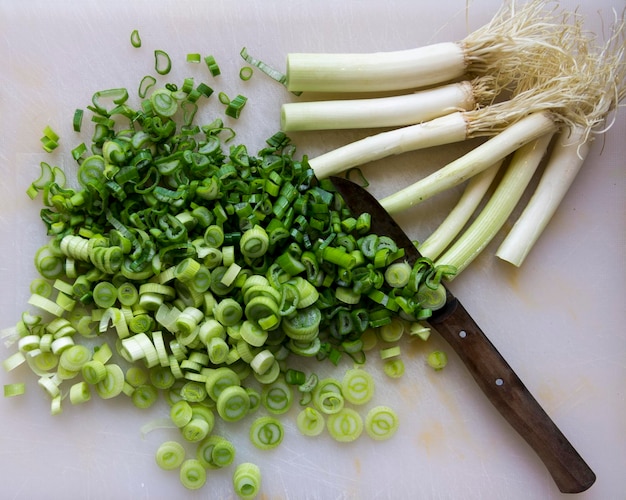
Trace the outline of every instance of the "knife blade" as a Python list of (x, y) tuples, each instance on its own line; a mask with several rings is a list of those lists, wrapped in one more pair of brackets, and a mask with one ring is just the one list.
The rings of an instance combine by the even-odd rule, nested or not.
[[(564, 493), (577, 493), (585, 491), (593, 485), (596, 479), (595, 474), (545, 411), (460, 302), (446, 286), (446, 304), (435, 312), (428, 321), (440, 335), (454, 350), (483, 392), (496, 409), (532, 448), (544, 464), (560, 491)], [(344, 178), (332, 176), (331, 181), (354, 216), (368, 212), (371, 216), (371, 231), (380, 236), (384, 235), (393, 239), (399, 247), (404, 249), (407, 262), (412, 265), (421, 256), (415, 245), (398, 224), (379, 203), (373, 195), (357, 184)]]

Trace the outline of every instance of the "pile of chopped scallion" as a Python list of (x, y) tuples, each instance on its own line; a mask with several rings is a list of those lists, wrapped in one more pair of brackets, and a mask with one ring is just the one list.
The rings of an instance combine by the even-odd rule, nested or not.
[[(41, 162), (41, 175), (27, 190), (30, 198), (42, 197), (41, 217), (50, 239), (34, 256), (40, 277), (31, 283), (30, 309), (17, 325), (2, 332), (18, 349), (2, 363), (7, 372), (25, 363), (38, 378), (38, 384), (50, 398), (52, 414), (59, 414), (68, 398), (72, 405), (87, 403), (94, 395), (104, 399), (126, 396), (139, 408), (149, 408), (162, 396), (170, 406), (171, 425), (179, 428), (181, 441), (166, 441), (155, 453), (160, 468), (178, 470), (184, 487), (201, 488), (210, 469), (228, 466), (236, 461), (233, 444), (215, 431), (216, 421), (235, 422), (264, 408), (264, 414), (254, 415), (249, 438), (258, 449), (272, 449), (282, 442), (284, 429), (280, 419), (299, 397), (298, 429), (310, 437), (327, 430), (337, 441), (354, 441), (364, 430), (375, 440), (390, 438), (398, 427), (397, 413), (385, 406), (376, 406), (362, 417), (357, 407), (371, 400), (374, 390), (373, 377), (361, 367), (377, 337), (395, 344), (405, 332), (426, 339), (429, 329), (422, 323), (440, 303), (442, 277), (454, 270), (436, 267), (426, 258), (410, 266), (393, 240), (370, 232), (369, 215), (353, 216), (328, 180), (317, 181), (305, 158), (297, 158), (289, 138), (281, 131), (268, 139), (266, 147), (254, 154), (234, 141), (235, 131), (218, 118), (202, 126), (193, 121), (199, 105), (213, 94), (213, 89), (188, 77), (180, 86), (170, 83), (158, 88), (154, 77), (148, 75), (139, 86), (140, 106), (132, 107), (126, 88), (97, 91), (88, 107), (95, 130), (88, 144), (82, 143), (71, 151), (78, 165), (76, 189), (68, 186), (63, 170)], [(260, 491), (260, 468), (244, 461), (233, 472), (233, 487), (240, 498), (252, 498)], [(301, 369), (304, 358), (337, 363), (348, 356), (354, 366), (341, 377), (322, 379)], [(400, 377), (404, 371), (399, 345), (380, 350), (389, 377)], [(247, 99), (241, 95), (227, 103), (226, 114), (237, 119)], [(164, 51), (156, 51), (156, 73), (167, 74), (172, 63)], [(47, 126), (44, 147), (50, 152), (58, 146), (58, 136)], [(24, 382), (5, 385), (5, 397), (24, 393)], [(74, 114), (73, 130), (82, 131), (83, 109)], [(220, 71), (213, 57), (206, 59), (212, 74)], [(139, 33), (132, 32), (132, 45), (140, 46)], [(188, 457), (188, 447), (195, 446), (195, 454)], [(253, 75), (249, 67), (242, 78)]]

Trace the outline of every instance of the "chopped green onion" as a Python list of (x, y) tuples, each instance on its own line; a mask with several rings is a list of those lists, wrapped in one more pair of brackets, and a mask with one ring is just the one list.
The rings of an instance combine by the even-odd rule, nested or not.
[(446, 291), (444, 286), (440, 284), (434, 288), (425, 283), (426, 284), (421, 285), (417, 294), (417, 298), (423, 308), (427, 309), (436, 310), (444, 306), (446, 302)]
[(386, 406), (376, 406), (370, 410), (366, 416), (365, 423), (365, 429), (367, 434), (374, 440), (386, 440), (392, 437), (399, 427), (399, 422), (397, 412)]
[(344, 397), (342, 391), (342, 384), (339, 380), (329, 377), (319, 381), (316, 385), (313, 391), (313, 401), (317, 409), (327, 414), (337, 413), (339, 411), (344, 408)]
[(137, 48), (141, 47), (141, 43), (142, 44), (139, 32), (136, 28), (131, 32), (130, 39), (131, 45), (136, 48)]
[(389, 265), (387, 268), (384, 275), (387, 282), (391, 287), (398, 288), (402, 288), (408, 284), (412, 268), (407, 262), (400, 262)]
[(245, 388), (238, 385), (231, 385), (222, 390), (217, 399), (217, 409), (218, 413), (223, 420), (230, 422), (238, 421), (247, 415), (250, 405), (250, 401), (248, 393)]
[(293, 392), (290, 386), (283, 379), (279, 379), (270, 384), (263, 386), (261, 394), (261, 402), (268, 411), (274, 414), (283, 414), (289, 410), (293, 401)]
[(235, 448), (233, 444), (229, 441), (225, 439), (218, 439), (214, 444), (211, 452), (212, 464), (220, 468), (229, 466), (234, 460), (235, 458)]
[(41, 137), (42, 146), (46, 152), (51, 152), (58, 147), (59, 136), (48, 124), (44, 129), (42, 139)]
[(148, 92), (156, 83), (156, 79), (151, 75), (147, 75), (142, 78), (139, 87), (138, 94), (141, 99), (145, 98)]
[(95, 388), (99, 396), (103, 399), (108, 399), (116, 397), (121, 393), (124, 386), (124, 375), (122, 369), (117, 364), (105, 364), (106, 375), (103, 379), (96, 383)]
[(325, 417), (316, 409), (311, 407), (307, 407), (298, 414), (296, 422), (298, 428), (301, 433), (306, 436), (316, 436), (321, 434), (325, 427)]
[(281, 72), (271, 67), (265, 63), (259, 60), (254, 58), (249, 55), (245, 46), (240, 53), (241, 57), (249, 64), (257, 68), (274, 80), (286, 86), (287, 76)]
[(26, 361), (24, 354), (20, 351), (18, 351), (13, 354), (5, 359), (2, 364), (4, 369), (8, 372), (16, 368), (22, 364)]
[(73, 117), (73, 130), (77, 132), (81, 132), (82, 121), (84, 112), (83, 109), (79, 108), (75, 110)]
[(391, 378), (399, 378), (403, 376), (405, 371), (405, 365), (402, 359), (398, 358), (384, 360), (383, 370), (386, 375)]
[(276, 447), (283, 441), (284, 432), (282, 424), (275, 418), (269, 416), (265, 416), (257, 419), (253, 422), (250, 428), (250, 439), (254, 446), (262, 450), (268, 450)]
[(354, 410), (350, 408), (344, 408), (340, 411), (330, 415), (327, 420), (327, 429), (332, 438), (340, 442), (351, 442), (356, 440), (361, 434), (363, 430), (363, 421), (360, 415)]
[(96, 304), (103, 309), (106, 309), (113, 306), (117, 300), (118, 295), (118, 291), (116, 287), (111, 283), (107, 281), (102, 281), (97, 283), (93, 290), (93, 299)]
[(181, 466), (181, 465), (185, 459), (185, 449), (181, 444), (175, 441), (166, 441), (161, 444), (157, 450), (155, 458), (158, 466), (165, 470), (174, 470)]
[(236, 119), (239, 118), (240, 114), (244, 107), (247, 102), (247, 98), (242, 95), (237, 95), (235, 98), (229, 101), (225, 111), (226, 115)]
[(85, 345), (75, 345), (70, 347), (62, 352), (59, 361), (60, 366), (69, 371), (78, 371), (91, 359), (91, 352)]
[(161, 75), (165, 75), (169, 73), (171, 69), (171, 60), (169, 56), (165, 51), (158, 49), (154, 51), (155, 65), (155, 71)]
[(197, 418), (193, 417), (181, 430), (183, 436), (186, 441), (191, 442), (198, 442), (203, 440), (210, 432), (212, 430), (211, 425), (206, 419), (202, 418)]
[(234, 460), (235, 450), (234, 446), (229, 441), (222, 437), (215, 434), (211, 434), (198, 444), (196, 451), (196, 459), (207, 469), (215, 469), (229, 465)]
[(420, 322), (415, 322), (411, 324), (409, 332), (411, 336), (416, 336), (420, 338), (425, 341), (430, 337), (430, 328), (426, 325)]
[(209, 71), (213, 77), (215, 77), (221, 74), (221, 71), (213, 55), (209, 55), (204, 58), (204, 59)]
[(253, 70), (251, 67), (245, 66), (240, 69), (239, 76), (241, 80), (246, 81), (250, 79), (253, 75)]
[(441, 370), (447, 365), (448, 359), (446, 353), (442, 351), (436, 350), (428, 354), (427, 359), (427, 364), (432, 368), (437, 371)]
[(12, 383), (10, 384), (4, 384), (4, 397), (11, 397), (21, 395), (25, 393), (25, 383)]
[(230, 368), (222, 366), (209, 373), (206, 380), (206, 387), (208, 395), (216, 402), (224, 389), (231, 386), (240, 385), (240, 380), (236, 372), (235, 372)]
[(192, 63), (200, 63), (201, 61), (201, 55), (198, 53), (188, 53), (186, 57), (186, 61)]
[(233, 487), (237, 496), (243, 500), (253, 500), (258, 494), (261, 484), (261, 473), (259, 468), (256, 464), (246, 462), (238, 465), (235, 470), (232, 477)]
[(156, 402), (158, 398), (158, 394), (157, 390), (154, 386), (150, 385), (143, 384), (135, 387), (131, 395), (131, 399), (134, 405), (138, 408), (149, 408)]
[(341, 386), (343, 397), (352, 404), (361, 405), (366, 403), (374, 396), (374, 380), (371, 374), (360, 368), (356, 368), (347, 371), (344, 375)]
[(240, 332), (241, 336), (246, 343), (252, 346), (257, 347), (262, 347), (265, 343), (268, 337), (269, 333), (261, 328), (258, 324), (254, 322), (249, 320), (245, 320), (241, 325)]
[(178, 104), (171, 91), (165, 88), (155, 90), (151, 95), (150, 99), (153, 109), (160, 116), (169, 118), (175, 114), (178, 109)]
[(84, 381), (73, 384), (70, 388), (69, 397), (71, 403), (75, 405), (85, 403), (91, 399), (91, 392), (88, 384)]
[(393, 317), (390, 322), (380, 327), (379, 332), (380, 337), (383, 341), (392, 343), (397, 342), (400, 340), (404, 332), (404, 322), (399, 318)]
[(382, 360), (388, 360), (392, 358), (400, 356), (401, 352), (401, 350), (400, 346), (394, 346), (389, 348), (381, 349), (380, 352), (380, 356)]
[(192, 490), (200, 489), (206, 482), (206, 470), (199, 460), (191, 458), (183, 461), (180, 467), (180, 472), (179, 476), (182, 484), (185, 488)]

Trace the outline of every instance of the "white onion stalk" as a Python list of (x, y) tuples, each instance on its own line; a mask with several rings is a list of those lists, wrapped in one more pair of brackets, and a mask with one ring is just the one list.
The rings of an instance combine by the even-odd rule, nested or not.
[(437, 265), (450, 265), (456, 267), (456, 277), (480, 254), (502, 227), (518, 203), (546, 152), (554, 133), (549, 132), (518, 149), (513, 156), (502, 179), (487, 203), (469, 227), (440, 258), (435, 261)]
[[(511, 99), (468, 111), (458, 111), (424, 122), (395, 129), (370, 136), (309, 159), (309, 164), (319, 179), (337, 174), (354, 167), (390, 156), (416, 150), (458, 142), (477, 137), (496, 136), (530, 115), (542, 115), (527, 120), (539, 122), (535, 131), (520, 125), (521, 135), (517, 138), (505, 139), (513, 142), (507, 147), (508, 155), (524, 144), (548, 132), (545, 121), (551, 121), (551, 129), (563, 123), (587, 124), (589, 110), (593, 109), (598, 90), (594, 73), (578, 71), (577, 64), (573, 56), (564, 54), (560, 48), (554, 46), (553, 50), (560, 58), (546, 58), (539, 63), (545, 66), (528, 70), (526, 75), (518, 79), (518, 88)], [(388, 200), (391, 211), (404, 208), (427, 198), (405, 199), (407, 195), (413, 195), (420, 190), (410, 187)], [(503, 158), (494, 156), (492, 151), (488, 165), (481, 161), (481, 168), (473, 168), (471, 176)], [(567, 42), (570, 46), (583, 44), (588, 41), (579, 33), (576, 38)], [(488, 141), (499, 145), (501, 141)], [(546, 47), (544, 52), (548, 53), (550, 49)], [(466, 180), (470, 176), (463, 173)]]
[(568, 191), (576, 176), (582, 167), (590, 149), (591, 141), (584, 139), (586, 132), (583, 127), (576, 127), (572, 130), (568, 129), (560, 133), (558, 137), (548, 163), (542, 175), (536, 190), (513, 227), (496, 252), (496, 256), (519, 267), (522, 263), (542, 233)]
[(415, 48), (396, 51), (369, 53), (291, 53), (287, 55), (286, 83), (287, 89), (293, 92), (313, 91), (318, 92), (363, 92), (384, 91), (426, 87), (456, 80), (470, 74), (475, 76), (489, 74), (500, 75), (504, 78), (517, 74), (520, 69), (526, 66), (525, 61), (538, 55), (537, 46), (552, 39), (557, 44), (562, 19), (556, 10), (545, 11), (545, 0), (532, 0), (518, 9), (515, 2), (506, 2), (489, 23), (475, 31), (459, 42), (444, 42)]
[(439, 117), (455, 111), (468, 111), (482, 105), (491, 103), (497, 94), (495, 78), (488, 76), (482, 76), (475, 79), (453, 83), (415, 92), (409, 94), (385, 97), (284, 103), (281, 108), (281, 129), (286, 132), (296, 131), (340, 129), (350, 129), (412, 125)]
[(445, 250), (461, 231), (477, 208), (487, 192), (500, 168), (503, 162), (498, 160), (498, 162), (470, 179), (457, 203), (444, 220), (430, 236), (419, 245), (418, 249), (423, 256), (434, 260)]
[(319, 179), (338, 174), (350, 168), (387, 157), (415, 150), (463, 141), (468, 138), (468, 123), (463, 113), (458, 111), (426, 122), (384, 132), (348, 144), (313, 158), (309, 158), (309, 164)]
[(613, 33), (599, 54), (587, 54), (585, 71), (595, 74), (602, 84), (604, 91), (599, 93), (595, 108), (589, 114), (589, 126), (572, 125), (560, 133), (537, 187), (524, 210), (496, 252), (498, 257), (519, 267), (523, 262), (549, 223), (583, 165), (590, 150), (594, 134), (604, 133), (610, 128), (610, 124), (600, 131), (593, 130), (603, 124), (607, 113), (619, 106), (620, 101), (626, 96), (626, 64), (624, 57), (626, 46), (623, 14), (621, 19), (613, 25)]
[(555, 116), (548, 112), (539, 112), (528, 115), (510, 126), (498, 134), (454, 161), (416, 182), (380, 200), (381, 204), (391, 215), (410, 208), (441, 192), (456, 186), (473, 177), (514, 152), (521, 147), (536, 139), (549, 133), (554, 133), (559, 126)]

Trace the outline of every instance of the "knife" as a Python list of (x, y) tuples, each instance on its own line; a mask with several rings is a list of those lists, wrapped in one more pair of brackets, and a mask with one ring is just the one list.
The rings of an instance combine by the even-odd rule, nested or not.
[[(434, 312), (428, 321), (455, 351), (486, 396), (499, 412), (530, 446), (541, 459), (561, 492), (566, 493), (577, 493), (585, 491), (592, 486), (596, 478), (594, 473), (544, 410), (455, 296), (446, 287), (446, 303), (442, 308)], [(412, 265), (421, 255), (411, 240), (371, 193), (357, 184), (344, 178), (329, 177), (333, 184), (355, 217), (366, 212), (371, 215), (371, 231), (378, 235), (391, 237), (399, 247), (404, 249), (407, 262)]]

